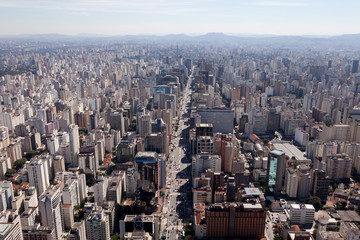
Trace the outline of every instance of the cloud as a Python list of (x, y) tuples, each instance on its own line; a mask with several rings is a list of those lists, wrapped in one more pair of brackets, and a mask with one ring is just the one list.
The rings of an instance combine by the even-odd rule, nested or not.
[(255, 2), (254, 5), (261, 6), (265, 6), (282, 7), (293, 7), (306, 6), (307, 4), (303, 2), (299, 2), (283, 1), (258, 1), (260, 2)]
[(204, 7), (203, 5), (199, 6), (190, 1), (159, 0), (150, 1), (144, 0), (135, 0), (131, 1), (119, 0), (65, 0), (57, 2), (55, 1), (33, 0), (4, 0), (0, 2), (0, 8), (14, 8), (37, 9), (43, 9), (55, 11), (69, 11), (70, 14), (77, 15), (89, 15), (93, 13), (111, 13), (134, 14), (163, 15), (189, 16), (210, 15), (208, 12), (214, 9)]
[(89, 12), (77, 11), (73, 11), (68, 14), (73, 15), (90, 15), (90, 13)]

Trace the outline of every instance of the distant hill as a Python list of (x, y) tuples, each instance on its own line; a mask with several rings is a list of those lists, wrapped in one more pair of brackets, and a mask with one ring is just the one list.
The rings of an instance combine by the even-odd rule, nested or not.
[(360, 34), (350, 34), (334, 36), (290, 36), (268, 35), (242, 34), (232, 35), (216, 32), (212, 32), (203, 35), (191, 36), (184, 34), (154, 35), (114, 35), (112, 36), (99, 34), (83, 33), (75, 35), (51, 34), (28, 34), (7, 36), (5, 35), (0, 36), (1, 39), (24, 39), (44, 41), (55, 41), (96, 40), (119, 41), (152, 42), (164, 42), (189, 43), (193, 42), (211, 44), (221, 44), (230, 45), (228, 44), (247, 46), (266, 46), (284, 48), (301, 48), (344, 49), (360, 49)]

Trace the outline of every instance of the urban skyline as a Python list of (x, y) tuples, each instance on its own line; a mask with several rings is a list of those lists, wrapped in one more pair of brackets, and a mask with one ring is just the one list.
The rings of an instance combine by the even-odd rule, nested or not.
[(53, 0), (0, 0), (0, 64), (0, 240), (7, 240), (88, 240), (219, 240), (242, 239), (265, 240), (347, 240), (360, 239), (360, 58), (359, 3), (354, 1), (266, 0), (197, 0), (193, 1), (161, 0), (148, 1), (142, 0), (65, 0), (60, 2)]

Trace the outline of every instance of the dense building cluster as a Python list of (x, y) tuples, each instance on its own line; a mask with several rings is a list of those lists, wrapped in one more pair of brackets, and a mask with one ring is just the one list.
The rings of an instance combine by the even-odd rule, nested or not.
[(282, 239), (358, 239), (360, 235), (360, 177), (360, 111), (359, 94), (360, 74), (358, 56), (353, 52), (274, 49), (268, 47), (254, 48), (188, 43), (178, 46), (171, 43), (139, 43), (108, 41), (60, 42), (4, 41), (0, 42), (2, 51), (0, 69), (13, 69), (0, 77), (0, 239), (151, 239)]

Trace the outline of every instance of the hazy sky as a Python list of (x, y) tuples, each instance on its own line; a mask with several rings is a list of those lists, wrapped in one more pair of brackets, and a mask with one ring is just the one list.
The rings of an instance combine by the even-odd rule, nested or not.
[(232, 34), (269, 34), (292, 35), (335, 35), (349, 33), (360, 33), (360, 0), (354, 0), (216, 0), (132, 0), (128, 1), (122, 0), (0, 0), (0, 35), (9, 34), (56, 33), (66, 34), (93, 33), (111, 35), (140, 34), (170, 34), (174, 33), (197, 34), (212, 32), (222, 32)]

